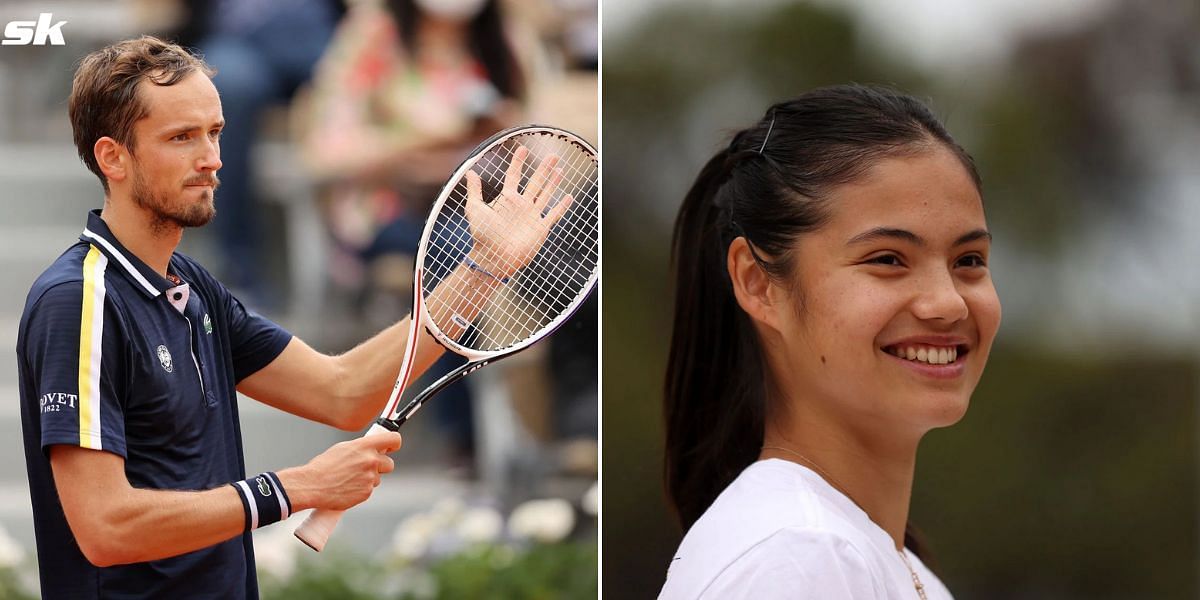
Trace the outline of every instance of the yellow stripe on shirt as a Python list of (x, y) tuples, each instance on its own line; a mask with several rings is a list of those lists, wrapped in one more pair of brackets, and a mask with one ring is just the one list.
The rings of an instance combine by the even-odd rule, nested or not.
[(104, 274), (108, 259), (93, 245), (83, 262), (83, 293), (80, 326), (79, 351), (79, 373), (78, 388), (80, 447), (102, 450), (99, 392), (101, 369), (101, 342), (103, 338), (103, 314), (105, 291)]

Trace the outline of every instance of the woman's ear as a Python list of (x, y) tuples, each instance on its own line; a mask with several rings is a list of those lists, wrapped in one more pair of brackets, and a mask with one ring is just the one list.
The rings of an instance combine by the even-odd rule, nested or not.
[(781, 324), (778, 313), (781, 298), (778, 287), (755, 259), (753, 251), (745, 237), (738, 237), (730, 244), (727, 255), (727, 267), (736, 300), (741, 307), (753, 320), (778, 331)]
[(111, 137), (105, 136), (97, 140), (92, 149), (100, 169), (107, 179), (114, 181), (123, 181), (127, 175), (126, 157), (127, 153), (125, 147)]

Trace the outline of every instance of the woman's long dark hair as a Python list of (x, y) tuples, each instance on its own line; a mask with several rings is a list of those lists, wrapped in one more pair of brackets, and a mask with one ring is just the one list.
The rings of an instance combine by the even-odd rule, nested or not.
[[(484, 68), (491, 83), (504, 98), (523, 99), (526, 93), (526, 82), (514, 52), (506, 36), (501, 8), (499, 0), (487, 0), (480, 11), (468, 24), (470, 50), (472, 55)], [(413, 0), (389, 0), (388, 4), (397, 23), (402, 43), (411, 55), (415, 50), (416, 32), (422, 12)]]
[[(675, 225), (672, 253), (675, 312), (665, 385), (665, 481), (668, 496), (684, 529), (689, 528), (733, 479), (759, 456), (763, 438), (768, 388), (761, 347), (749, 318), (735, 301), (726, 264), (727, 248), (736, 237), (743, 236), (758, 250), (755, 258), (768, 275), (783, 281), (791, 271), (791, 250), (800, 235), (819, 229), (826, 220), (829, 191), (856, 179), (882, 158), (915, 153), (941, 144), (954, 152), (979, 186), (979, 177), (973, 162), (925, 105), (911, 97), (886, 88), (846, 85), (819, 89), (770, 107), (758, 123), (736, 134), (729, 145), (707, 161), (684, 200)], [(908, 528), (906, 544), (916, 552), (921, 545)]]

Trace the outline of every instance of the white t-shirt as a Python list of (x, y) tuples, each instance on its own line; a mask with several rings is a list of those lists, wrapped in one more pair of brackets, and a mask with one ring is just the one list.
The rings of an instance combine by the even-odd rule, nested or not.
[[(751, 464), (731, 483), (686, 534), (670, 566), (659, 600), (768, 600), (781, 599), (848, 600), (919, 600), (912, 576), (890, 536), (849, 499), (812, 470), (787, 460), (769, 459)], [(904, 552), (925, 588), (927, 600), (953, 600), (950, 592), (907, 548)]]

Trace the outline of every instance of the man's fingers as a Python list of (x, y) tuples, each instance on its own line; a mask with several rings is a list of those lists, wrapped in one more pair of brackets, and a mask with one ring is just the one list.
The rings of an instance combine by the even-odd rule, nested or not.
[(538, 197), (532, 201), (540, 207), (544, 207), (552, 199), (555, 192), (558, 188), (564, 176), (563, 172), (561, 168), (555, 168), (551, 173), (546, 185), (541, 189)]
[(476, 204), (481, 204), (483, 201), (481, 179), (479, 175), (471, 169), (466, 172), (467, 190), (467, 205)]
[(573, 203), (573, 196), (566, 194), (550, 211), (546, 216), (546, 225), (547, 229), (553, 227), (563, 216)]
[(389, 473), (393, 471), (395, 467), (394, 460), (388, 456), (384, 455), (380, 455), (380, 459), (377, 469), (378, 473)]
[(537, 203), (540, 199), (542, 191), (546, 189), (548, 183), (553, 182), (557, 169), (554, 168), (560, 159), (554, 155), (550, 155), (541, 162), (529, 182), (524, 192), (524, 196), (532, 202)]
[(400, 433), (388, 431), (369, 435), (362, 438), (365, 444), (379, 452), (384, 453), (389, 453), (398, 450), (402, 444), (402, 439)]
[(507, 169), (503, 185), (503, 193), (508, 194), (519, 194), (518, 186), (521, 178), (522, 170), (529, 151), (525, 146), (521, 145), (514, 151), (511, 163)]

